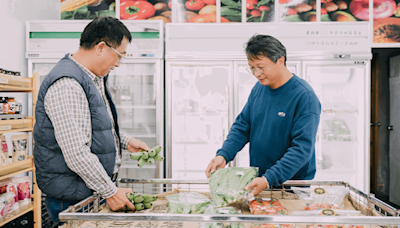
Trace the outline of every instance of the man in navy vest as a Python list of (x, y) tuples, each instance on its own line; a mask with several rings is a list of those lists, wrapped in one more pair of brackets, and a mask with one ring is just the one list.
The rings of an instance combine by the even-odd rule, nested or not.
[(40, 88), (36, 109), (36, 123), (34, 129), (35, 146), (34, 151), (34, 160), (36, 165), (38, 186), (47, 195), (45, 203), (50, 216), (55, 222), (59, 221), (58, 214), (69, 206), (86, 198), (96, 192), (102, 196), (112, 210), (118, 210), (127, 206), (134, 211), (135, 207), (127, 198), (125, 194), (132, 191), (129, 189), (117, 188), (114, 183), (121, 161), (121, 149), (128, 149), (131, 153), (149, 149), (146, 144), (119, 131), (116, 109), (106, 84), (109, 72), (119, 66), (124, 57), (127, 47), (132, 38), (130, 32), (118, 19), (111, 17), (101, 17), (95, 19), (87, 25), (81, 35), (80, 46), (76, 54), (67, 54), (61, 59), (44, 80)]
[(209, 164), (205, 172), (207, 177), (216, 170), (225, 167), (227, 163), (233, 160), (238, 152), (248, 143), (250, 144), (250, 166), (259, 167), (259, 176), (246, 186), (245, 190), (251, 190), (255, 196), (266, 188), (279, 186), (287, 180), (308, 180), (313, 179), (316, 171), (315, 158), (315, 141), (320, 118), (321, 106), (318, 98), (309, 84), (288, 70), (286, 66), (286, 48), (274, 37), (266, 35), (255, 35), (248, 42), (245, 49), (249, 65), (248, 72), (254, 75), (259, 80), (253, 88), (246, 104), (232, 126), (226, 140), (221, 149), (217, 151), (217, 155)]

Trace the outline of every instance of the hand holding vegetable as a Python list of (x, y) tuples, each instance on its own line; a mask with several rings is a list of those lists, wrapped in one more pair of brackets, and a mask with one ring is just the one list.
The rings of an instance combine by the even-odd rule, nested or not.
[(133, 138), (131, 138), (127, 146), (127, 150), (128, 150), (132, 153), (137, 152), (141, 152), (143, 150), (147, 151), (151, 149), (145, 144), (145, 143), (140, 140)]
[(135, 206), (132, 203), (127, 197), (126, 194), (132, 192), (132, 190), (131, 189), (123, 188), (118, 188), (117, 191), (117, 193), (113, 196), (106, 199), (107, 204), (110, 208), (112, 211), (116, 211), (120, 209), (124, 209), (125, 207), (126, 206), (130, 208), (131, 210), (135, 210)]
[(224, 168), (226, 165), (226, 161), (224, 157), (219, 155), (214, 158), (213, 158), (207, 167), (205, 171), (205, 173), (208, 179), (210, 173), (214, 173), (217, 169)]
[(144, 194), (140, 194), (132, 192), (130, 192), (126, 194), (127, 199), (136, 205), (135, 206), (135, 207), (137, 211), (139, 211), (145, 209), (150, 209), (152, 206), (152, 202), (156, 201), (157, 200), (157, 196), (150, 195)]
[(251, 193), (255, 196), (257, 195), (266, 188), (268, 187), (268, 183), (265, 180), (265, 179), (259, 177), (257, 178), (256, 178), (250, 183), (246, 186), (245, 185), (245, 189), (246, 191), (252, 189)]
[(142, 150), (139, 152), (135, 152), (130, 154), (131, 159), (136, 160), (138, 160), (138, 165), (139, 167), (143, 167), (146, 162), (150, 164), (154, 164), (156, 160), (157, 161), (162, 161), (163, 159), (163, 157), (161, 153), (162, 147), (160, 146), (156, 146), (151, 149), (147, 151), (146, 150)]

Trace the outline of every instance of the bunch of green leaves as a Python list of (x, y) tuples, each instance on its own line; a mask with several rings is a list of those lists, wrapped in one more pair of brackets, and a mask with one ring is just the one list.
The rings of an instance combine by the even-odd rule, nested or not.
[(210, 191), (211, 196), (214, 202), (217, 207), (226, 207), (229, 203), (238, 202), (243, 196), (245, 192), (244, 187), (252, 181), (257, 175), (258, 169), (254, 167), (247, 168), (239, 167), (232, 167), (228, 168), (219, 169), (210, 175), (209, 181)]
[(168, 213), (177, 214), (204, 214), (204, 213), (207, 208), (211, 203), (211, 200), (207, 197), (203, 195), (196, 193), (189, 192), (185, 193), (181, 193), (170, 195), (166, 197), (167, 201), (168, 209)]
[(75, 20), (86, 19), (91, 20), (97, 17), (102, 16), (109, 16), (114, 17), (116, 16), (116, 12), (113, 10), (106, 10), (94, 11), (90, 11), (88, 5), (85, 5), (79, 8), (74, 11), (66, 11), (61, 13), (61, 20)]

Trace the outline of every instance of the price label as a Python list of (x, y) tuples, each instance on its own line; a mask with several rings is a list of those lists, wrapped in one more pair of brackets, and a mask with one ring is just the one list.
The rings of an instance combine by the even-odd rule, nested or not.
[(0, 130), (2, 131), (9, 130), (13, 129), (11, 127), (11, 125), (3, 125), (5, 126), (0, 126)]
[(8, 79), (6, 79), (0, 78), (0, 84), (8, 84)]

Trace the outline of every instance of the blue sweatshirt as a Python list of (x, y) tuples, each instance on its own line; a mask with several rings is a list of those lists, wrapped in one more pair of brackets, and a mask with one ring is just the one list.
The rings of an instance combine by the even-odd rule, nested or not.
[(238, 152), (244, 147), (246, 143), (250, 142), (250, 166), (259, 167), (259, 176), (264, 175), (267, 179), (271, 187), (280, 185), (287, 180), (291, 179), (298, 180), (308, 180), (313, 179), (316, 171), (315, 152), (315, 144), (317, 129), (319, 124), (321, 108), (320, 102), (309, 84), (295, 75), (282, 86), (276, 89), (272, 89), (257, 82), (249, 96), (248, 101), (241, 112), (236, 119), (222, 147), (217, 153), (225, 158), (227, 162), (232, 161)]

